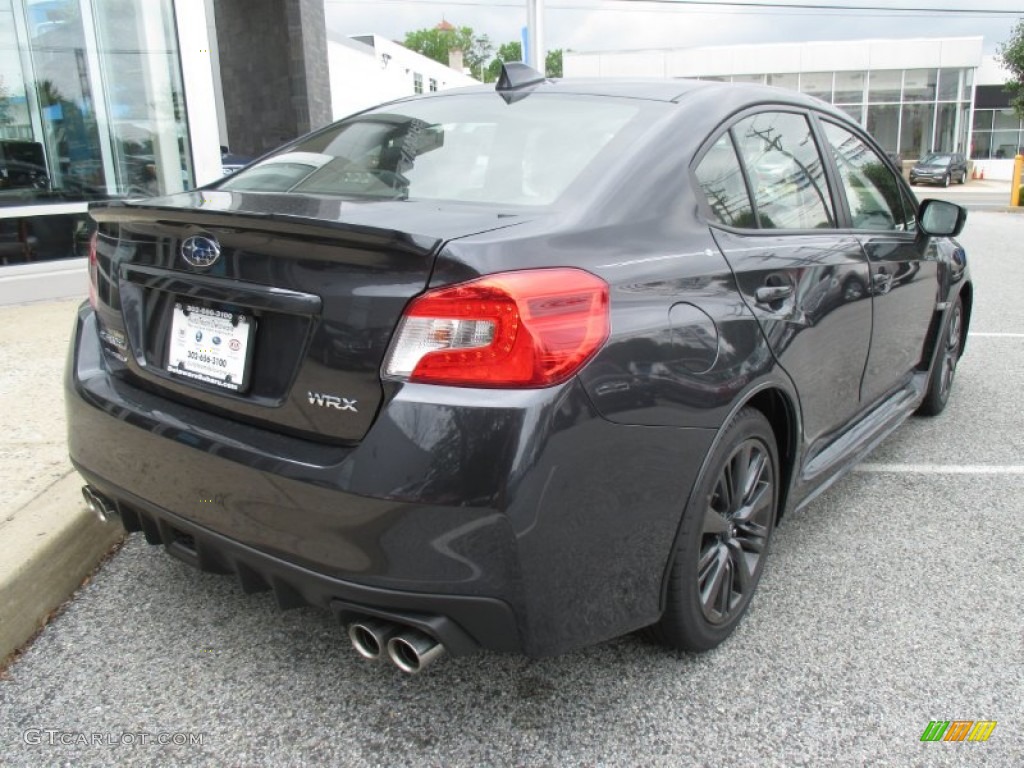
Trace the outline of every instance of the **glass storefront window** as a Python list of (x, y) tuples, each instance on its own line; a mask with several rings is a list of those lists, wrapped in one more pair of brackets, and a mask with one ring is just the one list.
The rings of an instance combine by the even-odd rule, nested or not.
[(957, 148), (961, 151), (966, 153), (969, 146), (970, 138), (970, 105), (961, 103), (958, 105), (960, 110), (959, 129), (959, 134)]
[(770, 86), (785, 88), (791, 90), (797, 90), (799, 78), (798, 74), (794, 73), (787, 73), (783, 74), (767, 74), (767, 84)]
[(96, 26), (100, 42), (100, 64), (106, 87), (110, 132), (118, 190), (130, 195), (154, 195), (181, 191), (189, 185), (190, 174), (182, 83), (178, 66), (171, 4), (165, 0), (93, 0), (96, 11)]
[(934, 149), (938, 151), (951, 151), (955, 145), (957, 124), (957, 117), (959, 110), (958, 105), (954, 103), (939, 104), (935, 128)]
[(936, 97), (937, 83), (937, 69), (913, 69), (904, 71), (903, 102), (922, 101), (934, 101)]
[(903, 72), (899, 70), (879, 70), (870, 72), (869, 79), (869, 102), (877, 103), (882, 102), (899, 102), (900, 98)]
[(971, 159), (988, 159), (991, 155), (991, 142), (992, 134), (988, 132), (977, 132), (973, 134), (973, 139), (971, 151)]
[(800, 76), (800, 91), (805, 94), (828, 101), (832, 100), (833, 72), (816, 72), (814, 73), (802, 73)]
[[(45, 206), (51, 203), (78, 203), (117, 196), (167, 194), (189, 188), (193, 179), (174, 13), (173, 0), (0, 0), (0, 221), (17, 236), (24, 259), (74, 256), (82, 219), (66, 215), (65, 227)], [(18, 206), (18, 215), (5, 218), (3, 209)], [(31, 215), (21, 216), (27, 206)]]
[(899, 105), (869, 105), (867, 111), (867, 129), (886, 152), (896, 152), (898, 146), (900, 109)]
[(935, 109), (934, 104), (903, 104), (902, 109), (900, 135), (900, 151), (904, 157), (920, 157), (932, 150), (932, 132)]
[(974, 113), (973, 124), (973, 129), (975, 132), (982, 131), (989, 131), (992, 129), (993, 117), (993, 110), (986, 110), (976, 109)]
[(972, 101), (972, 90), (974, 74), (974, 69), (966, 69), (964, 74), (960, 96), (960, 101)]
[(938, 101), (957, 101), (959, 92), (959, 79), (960, 70), (956, 69), (943, 69), (939, 71), (938, 94)]
[(848, 104), (846, 105), (836, 105), (837, 109), (843, 111), (859, 124), (863, 125), (864, 118), (863, 115), (863, 104)]
[(992, 133), (991, 147), (992, 157), (999, 159), (1012, 158), (1017, 154), (1021, 147), (1020, 134), (1020, 130), (999, 130)]
[(1013, 109), (1003, 109), (999, 110), (994, 110), (994, 119), (993, 130), (1004, 130), (1008, 129), (1017, 130), (1020, 126), (1020, 121)]
[(3, 85), (0, 101), (4, 124), (0, 125), (0, 205), (23, 205), (38, 201), (90, 199), (106, 195), (106, 178), (98, 150), (99, 135), (92, 89), (85, 52), (85, 35), (79, 3), (62, 2), (26, 5), (8, 0), (0, 6), (0, 43), (3, 47), (0, 75)]
[(864, 88), (866, 80), (865, 72), (835, 72), (834, 103), (861, 103), (864, 99)]

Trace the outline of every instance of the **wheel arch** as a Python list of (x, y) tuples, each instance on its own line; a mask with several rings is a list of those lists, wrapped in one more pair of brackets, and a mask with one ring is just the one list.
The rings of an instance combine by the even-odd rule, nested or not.
[(693, 500), (693, 495), (703, 480), (708, 468), (709, 461), (726, 429), (740, 411), (745, 408), (753, 408), (765, 416), (775, 436), (779, 463), (779, 496), (776, 523), (782, 518), (787, 505), (789, 493), (798, 463), (800, 427), (799, 409), (795, 396), (784, 386), (774, 382), (768, 382), (747, 392), (732, 408), (720, 428), (707, 453), (684, 505), (680, 510), (677, 528), (663, 572), (660, 606), (663, 614), (668, 594), (670, 576), (677, 554), (683, 519), (686, 510)]
[(757, 391), (740, 407), (751, 407), (761, 412), (769, 422), (775, 436), (779, 462), (779, 495), (777, 521), (782, 517), (787, 507), (788, 495), (797, 462), (799, 426), (795, 404), (781, 388), (771, 387)]

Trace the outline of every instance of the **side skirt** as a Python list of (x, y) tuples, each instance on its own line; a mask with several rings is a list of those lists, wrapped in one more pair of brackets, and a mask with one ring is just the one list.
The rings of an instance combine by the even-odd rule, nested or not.
[(924, 397), (928, 382), (928, 371), (915, 372), (904, 387), (883, 400), (821, 451), (809, 457), (799, 470), (799, 483), (803, 492), (797, 494), (800, 499), (794, 510), (802, 509), (848, 472), (914, 413)]

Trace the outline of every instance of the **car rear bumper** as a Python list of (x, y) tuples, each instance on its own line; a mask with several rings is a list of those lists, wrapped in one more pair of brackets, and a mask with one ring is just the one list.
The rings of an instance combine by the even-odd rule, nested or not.
[(118, 504), (127, 527), (144, 530), (148, 539), (201, 568), (236, 573), (245, 589), (273, 589), (282, 605), (307, 602), (342, 613), (388, 617), (424, 628), (457, 653), (481, 647), (545, 656), (609, 638), (655, 621), (660, 614), (662, 582), (682, 508), (715, 430), (623, 426), (600, 418), (576, 380), (545, 390), (498, 392), (409, 385), (400, 389), (383, 407), (367, 436), (356, 446), (327, 446), (242, 424), (137, 387), (106, 370), (93, 312), (86, 304), (79, 312), (66, 378), (70, 455), (85, 479)]

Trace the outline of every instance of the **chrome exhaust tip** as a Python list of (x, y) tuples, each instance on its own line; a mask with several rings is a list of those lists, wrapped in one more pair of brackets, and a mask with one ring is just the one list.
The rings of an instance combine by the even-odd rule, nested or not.
[(367, 619), (350, 624), (347, 629), (352, 646), (359, 655), (368, 660), (375, 661), (380, 659), (384, 653), (390, 640), (399, 630), (397, 626), (388, 622), (374, 619)]
[(83, 498), (87, 506), (96, 516), (101, 522), (105, 523), (118, 516), (117, 510), (113, 503), (106, 499), (98, 492), (90, 486), (87, 485), (82, 487), (82, 492)]
[(408, 674), (416, 674), (424, 670), (442, 656), (445, 652), (445, 647), (431, 637), (418, 631), (406, 630), (394, 636), (388, 641), (387, 648), (390, 660), (402, 671)]

